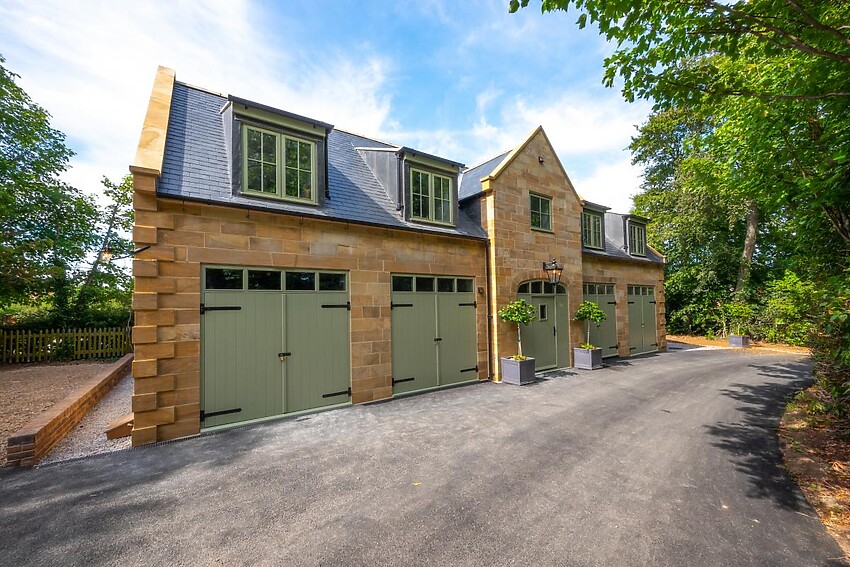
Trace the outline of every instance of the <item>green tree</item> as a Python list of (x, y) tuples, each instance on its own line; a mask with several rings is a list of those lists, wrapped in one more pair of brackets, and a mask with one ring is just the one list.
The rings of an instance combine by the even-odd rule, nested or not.
[[(5, 59), (0, 56), (0, 306), (65, 287), (72, 277), (68, 273), (84, 259), (86, 252), (92, 245), (97, 212), (91, 198), (59, 181), (58, 175), (65, 170), (72, 152), (65, 146), (63, 134), (50, 126), (48, 113), (33, 101), (15, 82), (18, 76), (4, 68)], [(68, 294), (63, 291), (56, 297), (61, 303)]]

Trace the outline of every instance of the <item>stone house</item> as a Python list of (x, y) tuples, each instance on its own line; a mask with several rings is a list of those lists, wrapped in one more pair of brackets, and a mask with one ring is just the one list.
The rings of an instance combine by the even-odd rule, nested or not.
[[(470, 169), (452, 160), (340, 130), (329, 124), (237, 97), (218, 94), (176, 81), (172, 69), (158, 68), (132, 172), (134, 180), (134, 281), (134, 446), (191, 435), (207, 430), (490, 379), (499, 380), (499, 357), (515, 353), (516, 330), (494, 316), (499, 307), (520, 296), (534, 304), (539, 319), (523, 332), (524, 350), (536, 358), (538, 371), (571, 366), (572, 347), (584, 342), (584, 328), (570, 316), (583, 299), (597, 301), (611, 316), (593, 331), (592, 340), (610, 355), (624, 356), (664, 349), (663, 258), (645, 244), (646, 219), (613, 213), (578, 196), (542, 128), (537, 128), (516, 148)], [(559, 285), (545, 281), (542, 263), (554, 259), (564, 267)]]

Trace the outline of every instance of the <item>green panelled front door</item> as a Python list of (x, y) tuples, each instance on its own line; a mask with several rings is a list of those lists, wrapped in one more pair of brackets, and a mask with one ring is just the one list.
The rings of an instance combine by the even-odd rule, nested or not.
[(476, 302), (472, 278), (401, 275), (392, 275), (391, 319), (393, 394), (399, 394), (458, 383), (477, 379), (477, 359)]
[(618, 355), (618, 346), (616, 324), (616, 301), (613, 284), (584, 284), (584, 300), (595, 302), (606, 314), (606, 319), (598, 324), (590, 322), (590, 343), (603, 349), (602, 356), (607, 357)]
[(569, 325), (566, 288), (561, 284), (554, 285), (544, 281), (532, 281), (521, 284), (518, 289), (518, 297), (533, 305), (535, 309), (536, 320), (521, 330), (523, 354), (535, 358), (535, 367), (536, 371), (567, 366), (569, 363)]
[(647, 286), (628, 286), (629, 320), (629, 338), (631, 354), (641, 354), (657, 350), (656, 335), (655, 303), (654, 288)]
[(350, 370), (349, 312), (346, 274), (311, 272), (283, 272), (279, 270), (205, 267), (201, 343), (203, 428), (229, 424), (343, 403), (349, 400)]
[(557, 335), (555, 307), (555, 296), (532, 296), (526, 300), (534, 306), (537, 317), (534, 322), (522, 328), (522, 340), (523, 352), (526, 356), (535, 357), (535, 370), (541, 370), (556, 367), (557, 363), (557, 354), (556, 349)]

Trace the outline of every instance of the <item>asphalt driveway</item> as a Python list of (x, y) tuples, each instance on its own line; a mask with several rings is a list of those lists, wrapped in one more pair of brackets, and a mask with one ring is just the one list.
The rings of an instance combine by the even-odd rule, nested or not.
[(843, 566), (842, 554), (782, 468), (775, 431), (787, 396), (808, 382), (808, 361), (730, 351), (692, 350), (639, 358), (595, 372), (566, 372), (525, 388), (487, 383), (368, 406), (362, 406), (24, 471), (0, 471), (0, 563), (7, 565), (409, 565), (718, 566)]

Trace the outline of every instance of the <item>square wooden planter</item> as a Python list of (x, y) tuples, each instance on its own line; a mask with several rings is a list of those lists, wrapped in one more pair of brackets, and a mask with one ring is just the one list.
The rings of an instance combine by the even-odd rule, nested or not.
[(602, 360), (602, 348), (589, 349), (577, 348), (574, 348), (574, 368), (591, 370), (600, 369), (603, 367)]
[(729, 336), (729, 345), (733, 347), (742, 348), (750, 348), (750, 337), (745, 335), (744, 336), (731, 334)]
[(518, 361), (511, 358), (502, 357), (501, 361), (502, 381), (505, 383), (519, 385), (526, 385), (535, 381), (535, 359), (530, 357), (523, 361)]

